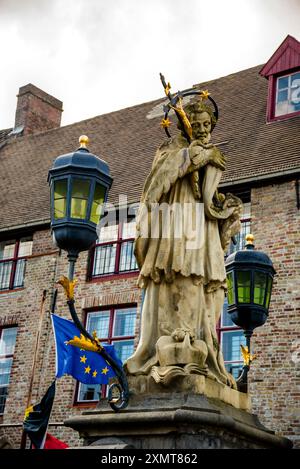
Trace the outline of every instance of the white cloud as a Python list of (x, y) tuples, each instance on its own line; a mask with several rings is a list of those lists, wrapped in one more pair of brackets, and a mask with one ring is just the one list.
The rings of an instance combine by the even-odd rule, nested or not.
[(100, 0), (0, 0), (1, 81), (0, 94), (1, 109), (0, 118), (0, 128), (13, 127), (17, 93), (19, 87), (31, 82), (64, 102), (63, 124), (69, 123), (121, 108), (161, 97), (163, 94), (158, 72), (163, 72), (176, 89), (187, 88), (195, 83), (215, 78), (265, 62), (289, 33), (300, 40), (300, 3), (296, 0), (196, 0), (117, 0), (111, 2)]

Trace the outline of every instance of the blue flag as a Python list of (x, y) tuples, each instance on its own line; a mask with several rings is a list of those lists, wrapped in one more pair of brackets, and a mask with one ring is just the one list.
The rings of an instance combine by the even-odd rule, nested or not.
[[(80, 338), (80, 332), (73, 322), (53, 314), (51, 315), (56, 347), (56, 377), (59, 378), (65, 374), (70, 375), (82, 383), (89, 384), (108, 384), (110, 379), (116, 376), (116, 375), (109, 363), (97, 352), (87, 351), (66, 343), (71, 340), (76, 336)], [(117, 356), (113, 345), (107, 345), (103, 344), (107, 353), (122, 367), (122, 363)]]

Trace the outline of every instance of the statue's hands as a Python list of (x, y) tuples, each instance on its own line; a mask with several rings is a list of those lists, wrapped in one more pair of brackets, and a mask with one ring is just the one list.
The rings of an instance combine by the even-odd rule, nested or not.
[(207, 150), (205, 150), (202, 146), (195, 144), (191, 144), (189, 149), (189, 153), (191, 161), (194, 165), (199, 166), (199, 165), (203, 166), (208, 163)]
[(201, 167), (207, 165), (205, 164), (210, 164), (224, 171), (225, 170), (226, 158), (220, 151), (220, 150), (211, 144), (206, 145), (202, 144), (199, 140), (195, 140), (190, 144), (189, 148), (189, 152), (192, 163), (196, 166), (200, 166)]
[(226, 157), (225, 156), (218, 148), (214, 147), (207, 150), (206, 150), (208, 153), (208, 162), (212, 165), (223, 171), (225, 170), (226, 161)]

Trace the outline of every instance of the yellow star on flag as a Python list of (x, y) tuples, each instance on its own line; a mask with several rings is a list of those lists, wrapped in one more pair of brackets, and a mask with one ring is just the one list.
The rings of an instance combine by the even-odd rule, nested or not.
[(94, 379), (97, 375), (99, 373), (95, 370), (93, 373), (93, 374)]
[(101, 373), (105, 375), (108, 373), (109, 370), (106, 366), (104, 369), (103, 368)]
[(87, 359), (88, 358), (84, 355), (80, 357), (80, 361), (81, 363), (85, 363)]
[(85, 373), (88, 373), (86, 374), (90, 373), (91, 369), (89, 366), (85, 368)]

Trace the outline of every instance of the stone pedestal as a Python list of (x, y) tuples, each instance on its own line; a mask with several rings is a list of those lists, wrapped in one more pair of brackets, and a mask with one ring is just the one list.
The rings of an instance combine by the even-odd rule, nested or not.
[[(194, 385), (192, 391), (168, 392), (161, 386), (155, 384), (152, 394), (148, 393), (131, 395), (129, 407), (117, 413), (112, 411), (108, 406), (107, 402), (101, 402), (95, 410), (86, 411), (80, 416), (69, 418), (64, 424), (78, 431), (85, 447), (104, 449), (193, 449), (258, 448), (289, 448), (293, 446), (289, 439), (276, 436), (273, 431), (266, 429), (259, 421), (257, 417), (249, 412), (250, 405), (248, 396), (201, 376), (194, 376)], [(139, 384), (136, 380), (129, 388), (137, 390)], [(144, 392), (147, 390), (143, 381)]]

